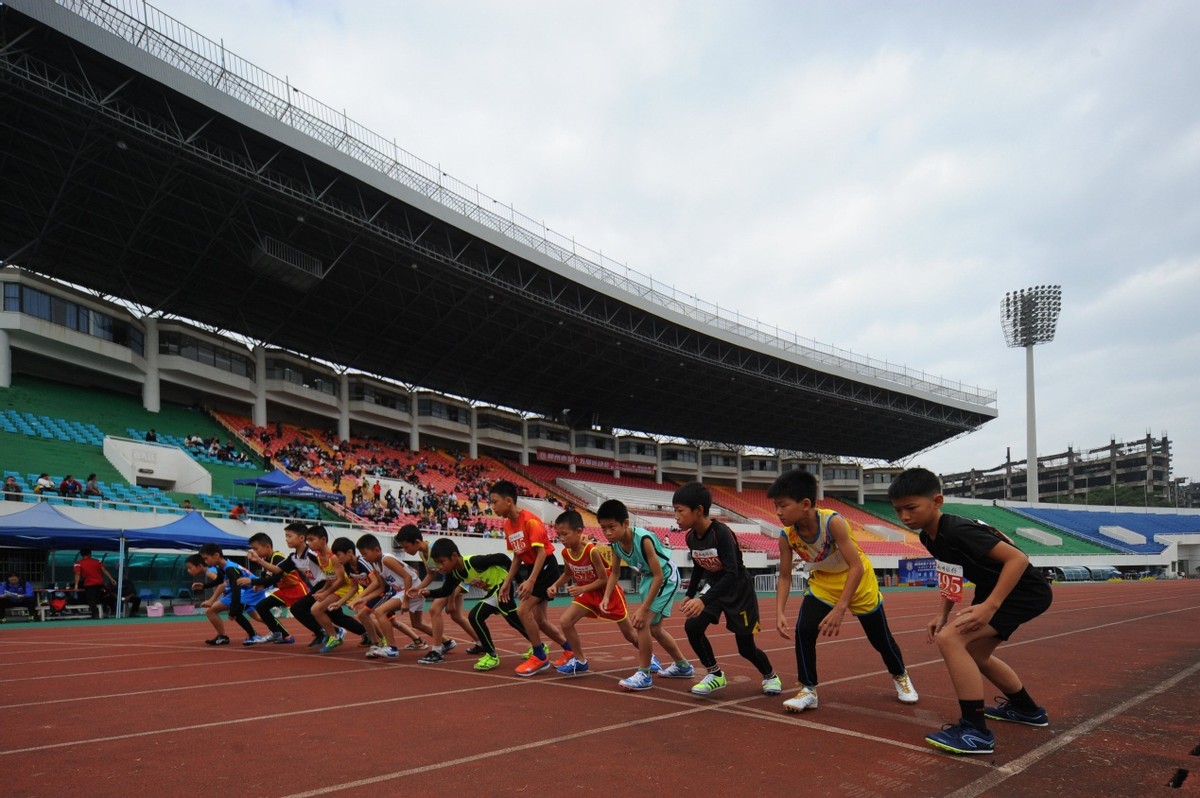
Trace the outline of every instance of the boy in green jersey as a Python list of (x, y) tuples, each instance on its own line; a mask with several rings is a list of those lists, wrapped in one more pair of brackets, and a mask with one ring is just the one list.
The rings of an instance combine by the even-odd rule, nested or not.
[(525, 629), (516, 612), (517, 606), (510, 594), (503, 602), (499, 596), (499, 589), (506, 582), (512, 561), (507, 555), (500, 553), (463, 557), (452, 539), (440, 538), (429, 547), (431, 556), (444, 576), (444, 582), (440, 588), (433, 590), (425, 588), (420, 591), (422, 595), (435, 599), (448, 598), (468, 585), (484, 590), (485, 595), (469, 613), (468, 620), (484, 652), (474, 666), (476, 670), (485, 671), (493, 669), (501, 664), (486, 622), (487, 618), (496, 613), (501, 614), (509, 625), (528, 639)]

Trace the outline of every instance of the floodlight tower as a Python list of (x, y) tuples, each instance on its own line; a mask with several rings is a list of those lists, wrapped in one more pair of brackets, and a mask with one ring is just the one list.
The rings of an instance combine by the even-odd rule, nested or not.
[(1027, 408), (1027, 501), (1035, 503), (1039, 502), (1038, 461), (1036, 438), (1036, 424), (1033, 346), (1053, 341), (1061, 305), (1061, 285), (1043, 285), (1006, 293), (1002, 305), (1001, 321), (1008, 347), (1025, 347), (1026, 353)]

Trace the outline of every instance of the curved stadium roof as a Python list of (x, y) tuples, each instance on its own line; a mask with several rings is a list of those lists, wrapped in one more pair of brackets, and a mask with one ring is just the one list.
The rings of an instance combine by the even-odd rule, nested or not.
[(184, 317), (345, 366), (480, 401), (573, 421), (701, 440), (895, 460), (975, 429), (995, 416), (995, 394), (862, 358), (719, 313), (616, 268), (507, 208), (502, 208), (451, 179), (141, 2), (11, 0), (0, 11), (0, 259), (168, 314)]

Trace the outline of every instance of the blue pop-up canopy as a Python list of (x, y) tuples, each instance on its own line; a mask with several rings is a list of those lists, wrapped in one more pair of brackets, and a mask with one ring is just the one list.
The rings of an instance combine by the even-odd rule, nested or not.
[(325, 491), (313, 485), (302, 478), (298, 478), (285, 485), (260, 489), (256, 492), (256, 496), (271, 496), (322, 502), (345, 502), (345, 497), (341, 493)]
[(280, 469), (276, 468), (272, 472), (258, 477), (244, 478), (232, 480), (234, 484), (243, 485), (252, 485), (258, 488), (276, 488), (284, 486), (294, 482), (296, 478), (289, 475)]

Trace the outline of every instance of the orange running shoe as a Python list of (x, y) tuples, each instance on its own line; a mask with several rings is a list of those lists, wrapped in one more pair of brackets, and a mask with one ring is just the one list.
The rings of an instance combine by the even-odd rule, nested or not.
[(573, 652), (564, 650), (560, 656), (552, 663), (555, 668), (563, 666), (569, 663), (574, 657)]
[(549, 668), (551, 664), (548, 659), (539, 658), (535, 655), (529, 658), (516, 667), (515, 672), (518, 676), (527, 677), (533, 675)]

